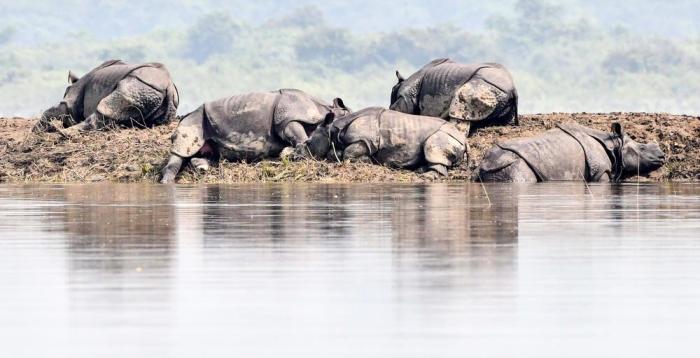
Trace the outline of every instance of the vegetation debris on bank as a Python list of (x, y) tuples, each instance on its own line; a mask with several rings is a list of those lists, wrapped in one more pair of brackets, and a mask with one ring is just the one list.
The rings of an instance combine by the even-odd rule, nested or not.
[[(100, 181), (153, 183), (157, 181), (169, 153), (171, 135), (177, 123), (150, 129), (124, 129), (117, 131), (91, 132), (76, 136), (65, 136), (60, 133), (31, 133), (35, 120), (19, 118), (1, 118), (0, 126), (0, 182), (44, 182), (79, 183)], [(630, 180), (673, 181), (700, 181), (700, 117), (676, 115), (639, 113), (577, 114), (554, 113), (550, 114), (522, 115), (518, 127), (494, 127), (479, 129), (469, 138), (469, 160), (451, 170), (449, 176), (437, 181), (469, 181), (485, 151), (498, 141), (518, 137), (531, 136), (552, 128), (556, 123), (573, 122), (603, 130), (609, 130), (611, 122), (618, 121), (633, 139), (644, 141), (657, 141), (668, 158), (666, 165), (646, 178), (634, 178)], [(178, 178), (178, 183), (241, 183), (296, 182), (346, 183), (357, 182), (397, 182), (406, 183), (431, 181), (422, 176), (407, 170), (398, 170), (370, 164), (326, 162), (312, 160), (290, 161), (265, 160), (253, 163), (241, 163), (221, 162), (207, 173), (199, 173), (188, 167)]]

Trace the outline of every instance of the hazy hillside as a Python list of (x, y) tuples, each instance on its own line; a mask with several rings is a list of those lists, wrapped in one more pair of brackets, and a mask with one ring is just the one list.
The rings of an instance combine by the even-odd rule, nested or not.
[[(470, 1), (458, 0), (427, 1), (419, 0), (404, 0), (399, 3), (368, 0), (259, 0), (254, 2), (243, 0), (149, 0), (141, 1), (69, 0), (32, 2), (26, 1), (0, 0), (0, 23), (21, 28), (19, 39), (37, 41), (61, 38), (67, 34), (88, 33), (97, 38), (111, 38), (142, 33), (160, 28), (174, 28), (191, 24), (196, 18), (212, 11), (225, 12), (240, 21), (255, 23), (264, 22), (269, 19), (286, 15), (290, 10), (306, 6), (317, 6), (332, 25), (358, 32), (373, 32), (450, 24), (463, 29), (473, 30), (483, 28), (483, 21), (495, 13), (512, 14), (517, 0)], [(567, 9), (570, 14), (596, 18), (606, 26), (624, 26), (639, 32), (675, 36), (697, 35), (700, 31), (700, 2), (696, 0), (630, 0), (613, 2), (605, 0), (563, 0), (554, 2)]]
[(109, 1), (68, 0), (46, 3), (0, 1), (0, 115), (33, 114), (61, 99), (68, 69), (83, 73), (106, 59), (119, 58), (130, 61), (157, 61), (167, 63), (180, 89), (185, 112), (201, 102), (237, 92), (296, 86), (327, 99), (342, 95), (355, 109), (370, 105), (387, 105), (396, 67), (407, 74), (435, 57), (450, 57), (463, 61), (496, 61), (511, 67), (521, 96), (523, 112), (636, 110), (700, 113), (700, 33), (697, 18), (700, 1), (633, 0), (622, 3), (568, 0), (555, 4), (540, 0), (469, 2), (453, 0), (437, 2), (406, 0), (398, 4), (366, 0), (348, 1), (270, 1), (177, 0)]

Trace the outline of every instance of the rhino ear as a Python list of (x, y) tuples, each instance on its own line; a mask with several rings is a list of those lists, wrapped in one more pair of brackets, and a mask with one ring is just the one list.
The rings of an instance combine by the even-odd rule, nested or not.
[(69, 71), (68, 76), (69, 85), (70, 84), (72, 84), (78, 81), (79, 79), (80, 78), (71, 71)]
[(620, 137), (624, 137), (624, 132), (620, 123), (618, 122), (613, 122), (611, 125), (612, 132), (616, 134)]
[(405, 79), (400, 73), (397, 69), (396, 72), (396, 76), (398, 80), (398, 83), (400, 83), (404, 81)]
[(334, 121), (335, 117), (335, 113), (333, 113), (332, 111), (327, 113), (324, 119), (324, 125), (329, 125)]
[(333, 106), (337, 108), (340, 108), (347, 109), (347, 108), (344, 103), (342, 99), (340, 98), (337, 98), (333, 99)]

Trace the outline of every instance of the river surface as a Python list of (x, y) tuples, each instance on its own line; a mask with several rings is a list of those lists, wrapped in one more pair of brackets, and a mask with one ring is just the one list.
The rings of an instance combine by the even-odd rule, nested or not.
[(526, 186), (463, 184), (455, 185), (214, 185), (210, 186), (102, 185), (0, 186), (0, 357), (579, 357), (697, 357), (700, 342), (700, 184), (591, 185), (564, 183)]

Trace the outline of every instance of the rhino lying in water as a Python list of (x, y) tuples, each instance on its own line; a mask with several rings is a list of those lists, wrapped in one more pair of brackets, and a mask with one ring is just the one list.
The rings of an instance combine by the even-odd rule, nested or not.
[(494, 63), (472, 64), (460, 64), (448, 59), (435, 59), (405, 80), (397, 71), (398, 83), (392, 88), (390, 109), (406, 113), (437, 117), (457, 123), (460, 128), (469, 133), (470, 127), (512, 123), (518, 124), (517, 108), (518, 104), (518, 95), (511, 76), (505, 67)]
[(664, 154), (656, 143), (640, 144), (624, 134), (620, 123), (612, 123), (612, 133), (597, 130), (574, 124), (559, 124), (556, 128), (534, 137), (511, 140), (496, 144), (485, 155), (473, 179), (492, 182), (537, 182), (559, 180), (585, 180), (589, 182), (618, 181), (639, 174), (646, 174), (661, 167), (665, 159)]
[(328, 104), (299, 90), (285, 89), (266, 93), (253, 93), (233, 96), (206, 103), (193, 112), (183, 117), (172, 137), (171, 157), (162, 174), (162, 183), (172, 183), (186, 158), (193, 158), (192, 163), (200, 169), (208, 168), (210, 159), (221, 156), (231, 161), (252, 161), (279, 156), (285, 147), (300, 145), (307, 141), (308, 136), (329, 113), (343, 115), (351, 112), (340, 98), (334, 99), (333, 104)]
[(65, 128), (78, 124), (74, 129), (86, 130), (117, 126), (136, 127), (149, 127), (169, 123), (175, 116), (179, 101), (178, 92), (165, 66), (158, 63), (131, 65), (118, 60), (112, 60), (104, 63), (80, 78), (69, 72), (70, 86), (66, 89), (63, 100), (57, 105), (45, 111), (34, 130), (44, 130), (51, 119), (61, 119)]
[(434, 174), (447, 175), (447, 168), (457, 165), (464, 158), (467, 146), (465, 134), (457, 129), (455, 125), (438, 118), (432, 117), (411, 115), (381, 108), (373, 107), (334, 119), (333, 114), (329, 114), (323, 124), (317, 127), (306, 144), (308, 150), (314, 157), (332, 160), (370, 161), (393, 167), (416, 169)]

